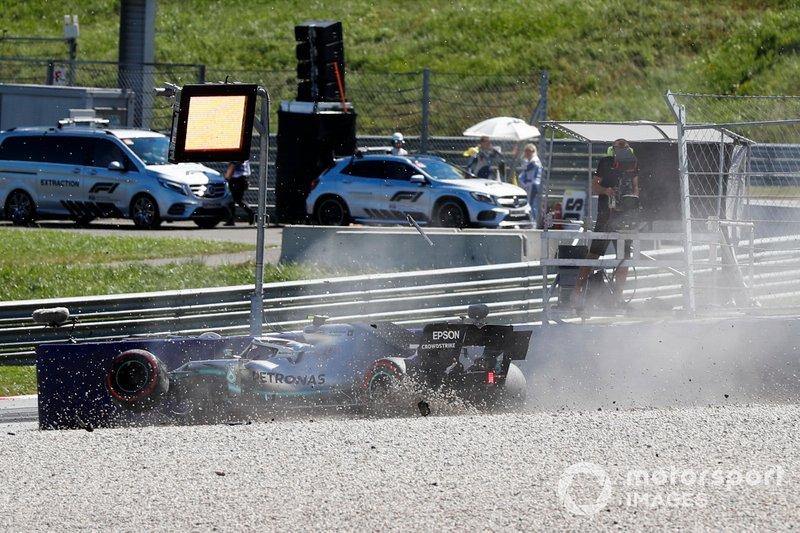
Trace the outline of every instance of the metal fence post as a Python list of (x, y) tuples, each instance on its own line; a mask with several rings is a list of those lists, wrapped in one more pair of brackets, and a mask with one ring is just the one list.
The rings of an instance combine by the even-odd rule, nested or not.
[(427, 68), (423, 70), (423, 78), (421, 110), (422, 111), (420, 131), (420, 153), (427, 153), (429, 132), (430, 102), (430, 69)]
[(75, 86), (75, 68), (77, 57), (77, 38), (68, 38), (69, 52), (69, 67), (67, 81), (67, 86)]
[[(548, 94), (549, 76), (547, 71), (541, 71), (540, 76), (539, 99), (537, 106), (534, 111), (529, 123), (534, 125), (538, 123), (538, 125), (547, 120)], [(538, 151), (541, 155), (546, 145), (544, 136), (541, 134), (538, 144)]]
[(266, 216), (266, 198), (269, 143), (269, 129), (270, 95), (266, 88), (258, 87), (258, 94), (261, 98), (261, 115), (259, 121), (255, 121), (254, 125), (260, 136), (259, 170), (257, 232), (256, 267), (254, 290), (251, 299), (250, 336), (261, 336), (263, 330), (263, 305), (264, 293), (263, 289), (264, 267), (264, 247)]
[(667, 101), (676, 118), (678, 141), (678, 161), (681, 195), (681, 211), (683, 227), (683, 240), (686, 274), (684, 289), (684, 309), (691, 316), (695, 316), (695, 288), (693, 242), (693, 232), (691, 216), (691, 204), (689, 178), (689, 171), (687, 141), (685, 132), (686, 122), (686, 111), (684, 106), (678, 104), (672, 93), (668, 92), (666, 96)]

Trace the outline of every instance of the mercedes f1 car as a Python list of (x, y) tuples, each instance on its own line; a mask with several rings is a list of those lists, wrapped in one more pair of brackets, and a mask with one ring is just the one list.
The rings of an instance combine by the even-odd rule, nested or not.
[[(469, 321), (430, 323), (421, 330), (410, 330), (390, 322), (339, 324), (327, 324), (319, 317), (302, 332), (254, 337), (240, 355), (190, 361), (170, 371), (152, 352), (141, 349), (125, 350), (114, 357), (106, 373), (105, 386), (113, 401), (125, 411), (140, 413), (157, 411), (179, 422), (206, 423), (238, 418), (257, 419), (287, 408), (317, 406), (356, 408), (384, 407), (401, 384), (413, 383), (421, 394), (445, 391), (479, 408), (518, 405), (525, 399), (525, 377), (514, 362), (526, 358), (531, 332), (510, 326), (486, 324), (487, 306), (470, 306)], [(404, 411), (409, 405), (398, 405), (398, 410)]]

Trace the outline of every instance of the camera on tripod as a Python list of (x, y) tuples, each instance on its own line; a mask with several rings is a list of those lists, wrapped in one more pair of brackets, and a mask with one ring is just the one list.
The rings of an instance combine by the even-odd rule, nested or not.
[(640, 208), (640, 201), (638, 195), (623, 195), (617, 204), (611, 216), (609, 226), (612, 231), (628, 231), (636, 229), (639, 225), (641, 209)]

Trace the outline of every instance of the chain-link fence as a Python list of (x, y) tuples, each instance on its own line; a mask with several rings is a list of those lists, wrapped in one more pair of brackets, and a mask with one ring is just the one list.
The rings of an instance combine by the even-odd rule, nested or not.
[[(389, 146), (390, 135), (397, 130), (404, 133), (409, 151), (437, 154), (461, 165), (466, 162), (462, 154), (476, 140), (462, 137), (463, 130), (476, 123), (495, 116), (513, 116), (537, 123), (547, 118), (547, 73), (543, 72), (515, 75), (469, 75), (438, 73), (426, 71), (405, 73), (383, 73), (347, 72), (346, 98), (356, 110), (358, 145), (364, 147)], [(182, 86), (186, 84), (228, 82), (254, 83), (267, 89), (270, 99), (270, 150), (267, 174), (267, 205), (274, 208), (277, 113), (280, 101), (294, 101), (297, 97), (297, 76), (295, 71), (268, 71), (210, 69), (198, 64), (160, 64), (126, 65), (110, 62), (0, 58), (0, 83), (56, 85), (108, 88), (126, 88), (136, 93), (135, 125), (167, 133), (172, 126), (172, 102), (166, 98), (153, 98), (153, 89), (167, 83)], [(251, 154), (256, 174), (260, 159), (259, 138), (255, 134)], [(244, 199), (254, 204), (258, 192), (252, 188)], [(514, 146), (510, 143), (496, 142), (507, 153)], [(223, 165), (212, 165), (216, 168), (223, 169)]]
[(800, 238), (800, 97), (741, 97), (667, 93), (667, 100), (679, 124), (679, 163), (686, 262), (686, 303), (693, 310), (705, 305), (745, 307), (760, 306), (796, 306), (799, 300), (794, 281), (799, 266)]
[[(518, 75), (470, 75), (439, 73), (425, 71), (405, 73), (377, 73), (347, 72), (346, 98), (353, 106), (357, 114), (357, 135), (391, 135), (395, 130), (427, 142), (432, 137), (459, 136), (464, 129), (482, 120), (496, 116), (514, 116), (535, 122), (545, 119), (547, 82), (546, 74), (542, 72)], [(0, 58), (0, 82), (108, 88), (125, 88), (141, 93), (137, 116), (150, 123), (133, 124), (160, 131), (168, 131), (171, 124), (171, 108), (168, 100), (150, 98), (153, 88), (168, 83), (179, 85), (210, 82), (233, 82), (254, 83), (268, 90), (273, 105), (270, 123), (277, 125), (277, 104), (282, 101), (294, 101), (297, 96), (297, 77), (295, 71), (266, 71), (207, 69), (204, 65), (188, 64), (163, 64), (123, 65), (111, 62)], [(423, 144), (423, 150), (436, 148)]]

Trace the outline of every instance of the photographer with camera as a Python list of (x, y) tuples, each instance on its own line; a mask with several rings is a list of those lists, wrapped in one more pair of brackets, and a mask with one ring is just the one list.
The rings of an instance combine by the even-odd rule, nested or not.
[[(600, 160), (592, 179), (592, 194), (598, 194), (598, 211), (594, 232), (612, 232), (629, 228), (631, 217), (629, 212), (638, 211), (639, 181), (639, 167), (638, 162), (628, 142), (624, 139), (617, 139), (608, 150), (607, 155)], [(628, 268), (622, 260), (614, 272), (612, 289), (617, 305), (621, 305), (623, 300), (623, 290), (627, 278)], [(571, 299), (572, 304), (577, 307), (582, 307), (582, 292), (592, 267), (583, 266), (579, 269)], [(596, 239), (592, 240), (586, 259), (596, 259), (605, 254), (611, 239)], [(624, 259), (631, 259), (631, 241), (626, 239)]]

